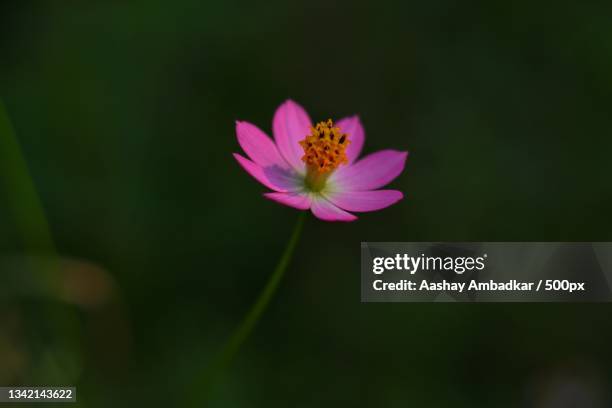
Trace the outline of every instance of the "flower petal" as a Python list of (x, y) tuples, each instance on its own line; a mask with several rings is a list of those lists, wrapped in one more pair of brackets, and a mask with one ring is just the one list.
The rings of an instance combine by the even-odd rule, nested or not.
[(338, 120), (337, 125), (343, 133), (347, 133), (350, 142), (346, 149), (346, 153), (349, 163), (354, 162), (361, 152), (365, 139), (365, 134), (364, 129), (358, 116), (356, 115)]
[(356, 216), (345, 211), (339, 208), (323, 197), (321, 196), (315, 196), (312, 201), (311, 210), (316, 217), (322, 220), (329, 221), (340, 221), (347, 222), (356, 220), (358, 218)]
[(289, 168), (288, 164), (280, 154), (275, 144), (266, 134), (253, 124), (246, 122), (236, 121), (236, 131), (238, 142), (244, 151), (252, 161), (261, 166), (265, 167), (273, 165), (277, 165), (284, 168)]
[(358, 191), (336, 192), (326, 193), (325, 196), (328, 200), (340, 208), (349, 211), (361, 212), (376, 211), (387, 207), (399, 201), (403, 198), (403, 194), (399, 191), (395, 190), (376, 190), (372, 191)]
[(292, 167), (300, 172), (304, 171), (305, 165), (302, 161), (303, 151), (298, 142), (303, 139), (310, 133), (311, 121), (305, 110), (299, 105), (291, 100), (287, 100), (276, 110), (273, 120), (273, 133), (276, 144), (281, 154)]
[(353, 164), (341, 167), (334, 172), (330, 177), (328, 181), (333, 191), (366, 191), (379, 188), (387, 184), (397, 177), (403, 170), (408, 153), (394, 150), (384, 150), (369, 155)]
[(264, 193), (265, 197), (284, 205), (298, 209), (302, 210), (306, 210), (310, 208), (312, 200), (309, 194), (302, 192), (294, 192), (282, 193), (276, 192), (274, 193)]
[(271, 166), (263, 167), (253, 162), (238, 154), (234, 153), (234, 156), (239, 163), (248, 173), (265, 186), (278, 192), (296, 191), (302, 188), (302, 184), (299, 175), (290, 169), (284, 169), (278, 166)]

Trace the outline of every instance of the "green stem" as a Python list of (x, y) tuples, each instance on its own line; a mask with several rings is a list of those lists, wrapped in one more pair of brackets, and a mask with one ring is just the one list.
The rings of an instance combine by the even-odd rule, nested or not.
[(303, 212), (299, 217), (284, 252), (270, 277), (254, 303), (232, 335), (224, 345), (219, 355), (199, 379), (196, 380), (193, 389), (194, 393), (191, 396), (191, 405), (196, 406), (202, 406), (202, 398), (205, 398), (218, 378), (230, 364), (242, 345), (248, 338), (251, 333), (265, 311), (270, 301), (275, 294), (290, 261), (292, 257), (303, 227), (305, 216)]
[(73, 312), (62, 307), (59, 302), (62, 298), (62, 282), (60, 261), (42, 203), (9, 117), (1, 99), (0, 102), (0, 191), (4, 192), (3, 197), (7, 202), (12, 214), (12, 219), (21, 237), (25, 262), (25, 270), (33, 275), (34, 286), (30, 290), (39, 295), (46, 296), (49, 300), (40, 311), (42, 325), (48, 324), (47, 329), (34, 328), (42, 332), (49, 330), (57, 344), (47, 348), (61, 371), (62, 378), (53, 378), (54, 382), (75, 378), (75, 359), (67, 358), (63, 352), (76, 353), (78, 345), (77, 317)]
[[(12, 125), (1, 100), (0, 101), (0, 175), (13, 218), (26, 249), (34, 254), (39, 253), (53, 257), (56, 253), (49, 226), (39, 197), (33, 182)], [(40, 264), (39, 258), (33, 257), (28, 259), (32, 267), (33, 272), (38, 274), (39, 284), (52, 295), (58, 296), (59, 291), (57, 278), (49, 266)]]

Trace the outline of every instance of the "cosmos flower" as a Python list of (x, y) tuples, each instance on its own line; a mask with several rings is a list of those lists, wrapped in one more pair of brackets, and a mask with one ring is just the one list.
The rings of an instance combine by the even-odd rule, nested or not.
[(261, 130), (251, 123), (238, 121), (236, 127), (238, 142), (250, 160), (235, 152), (234, 157), (245, 170), (258, 181), (273, 191), (263, 194), (269, 199), (300, 210), (310, 210), (318, 218), (327, 221), (352, 221), (358, 218), (350, 212), (365, 212), (381, 210), (401, 200), (404, 195), (398, 190), (377, 190), (388, 184), (402, 172), (408, 153), (394, 150), (382, 150), (357, 160), (365, 141), (365, 133), (359, 118), (355, 116), (342, 119), (335, 123), (330, 119), (313, 125), (306, 111), (295, 102), (288, 100), (277, 109), (273, 119), (274, 142)]

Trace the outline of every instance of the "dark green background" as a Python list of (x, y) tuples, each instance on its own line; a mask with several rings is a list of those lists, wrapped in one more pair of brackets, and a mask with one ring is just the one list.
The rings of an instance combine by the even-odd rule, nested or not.
[(50, 250), (15, 214), (29, 221), (29, 207), (13, 196), (23, 182), (14, 167), (3, 165), (0, 205), (0, 381), (1, 385), (76, 384), (81, 407), (180, 406), (188, 384), (203, 370), (250, 305), (280, 256), (298, 213), (262, 198), (263, 188), (240, 168), (230, 154), (240, 150), (235, 138), (234, 120), (247, 120), (270, 132), (273, 110), (286, 98), (296, 99), (318, 120), (358, 113), (366, 128), (365, 154), (385, 147), (411, 151), (404, 173), (391, 185), (405, 193), (405, 200), (384, 211), (365, 215), (352, 224), (323, 223), (311, 216), (279, 294), (207, 405), (223, 407), (407, 407), (546, 407), (551, 398), (559, 398), (572, 380), (589, 396), (604, 402), (598, 392), (609, 387), (612, 359), (610, 305), (360, 304), (359, 299), (359, 242), (364, 241), (510, 240), (529, 241), (612, 240), (610, 224), (612, 153), (612, 6), (589, 2), (457, 2), (446, 0), (419, 2), (357, 2), (119, 1), (102, 2), (14, 1), (0, 4), (0, 94), (12, 121), (63, 263), (72, 261), (72, 274), (55, 270), (55, 283), (73, 285), (80, 301), (66, 302), (19, 286), (31, 269), (13, 266), (24, 259), (49, 254)]

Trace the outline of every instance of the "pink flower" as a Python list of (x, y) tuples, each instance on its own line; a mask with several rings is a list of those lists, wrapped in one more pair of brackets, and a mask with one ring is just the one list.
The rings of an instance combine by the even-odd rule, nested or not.
[(274, 142), (262, 131), (253, 124), (237, 121), (236, 128), (238, 142), (250, 160), (239, 154), (233, 154), (241, 166), (260, 183), (274, 191), (263, 194), (268, 198), (282, 204), (302, 210), (310, 209), (315, 216), (325, 221), (352, 221), (358, 218), (350, 212), (365, 212), (383, 209), (401, 200), (404, 195), (398, 190), (376, 190), (389, 183), (402, 172), (408, 153), (394, 150), (383, 150), (357, 160), (365, 141), (365, 133), (359, 118), (355, 116), (342, 119), (335, 124), (330, 120), (313, 125), (306, 111), (295, 102), (288, 100), (277, 109), (273, 119)]

